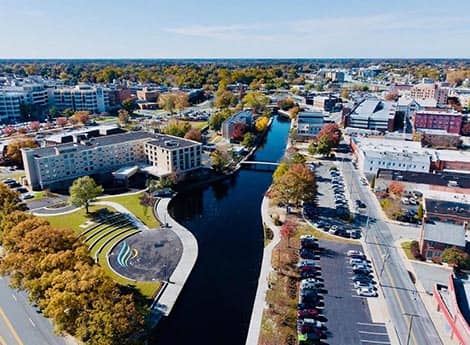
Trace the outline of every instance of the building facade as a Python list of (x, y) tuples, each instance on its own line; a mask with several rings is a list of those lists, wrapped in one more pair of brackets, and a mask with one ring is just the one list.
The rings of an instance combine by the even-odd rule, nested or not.
[(461, 113), (445, 111), (416, 111), (413, 115), (412, 119), (414, 131), (416, 132), (430, 130), (441, 130), (447, 133), (456, 134), (460, 134), (460, 132), (462, 127), (463, 117)]
[(99, 113), (107, 111), (109, 108), (109, 96), (107, 90), (101, 87), (97, 87), (88, 85), (76, 85), (78, 86), (59, 88), (54, 91), (53, 98), (53, 102), (57, 109), (61, 111), (67, 109), (71, 109), (74, 111), (88, 111), (92, 113)]
[(37, 114), (39, 117), (47, 109), (48, 103), (48, 91), (43, 86), (30, 84), (18, 87), (10, 87), (0, 88), (0, 123), (9, 123), (19, 121), (22, 115), (22, 106), (28, 106), (28, 112)]
[(367, 99), (363, 101), (345, 117), (345, 123), (347, 127), (372, 130), (385, 131), (393, 131), (396, 109), (393, 103), (379, 100), (377, 99)]
[(228, 119), (223, 122), (221, 126), (222, 134), (223, 137), (228, 140), (232, 139), (235, 124), (240, 123), (250, 126), (252, 125), (253, 119), (253, 113), (250, 111), (248, 111), (244, 110), (246, 111), (241, 111), (235, 114)]
[(434, 82), (430, 83), (426, 81), (425, 83), (421, 83), (413, 86), (410, 93), (412, 98), (417, 99), (434, 99), (438, 102), (436, 103), (444, 105), (447, 104), (447, 100), (449, 92), (449, 89), (446, 87), (442, 87)]
[(302, 136), (308, 137), (315, 136), (320, 132), (324, 125), (324, 117), (322, 112), (309, 112), (303, 111), (298, 113), (296, 121), (297, 123), (297, 135)]
[[(110, 173), (122, 167), (140, 164), (159, 168), (154, 171), (150, 169), (150, 173), (159, 173), (155, 176), (161, 176), (173, 173), (183, 173), (200, 167), (201, 161), (201, 144), (193, 141), (165, 135), (156, 135), (141, 131), (94, 138), (83, 140), (79, 137), (75, 137), (72, 143), (32, 149), (22, 149), (22, 154), (27, 181), (33, 190), (41, 190), (47, 188), (56, 189), (66, 182), (71, 181), (79, 177), (89, 175)], [(190, 148), (188, 162), (186, 156), (186, 148)], [(179, 153), (182, 147), (182, 154)], [(173, 154), (176, 150), (177, 154)]]

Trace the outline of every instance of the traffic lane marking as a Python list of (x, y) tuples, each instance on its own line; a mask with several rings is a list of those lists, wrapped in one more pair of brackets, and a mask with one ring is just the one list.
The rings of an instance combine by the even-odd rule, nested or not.
[(10, 321), (6, 315), (1, 307), (0, 308), (0, 315), (4, 320), (6, 324), (6, 325), (12, 334), (18, 344), (19, 345), (24, 345), (24, 344), (21, 339), (18, 335), (16, 331), (12, 325)]

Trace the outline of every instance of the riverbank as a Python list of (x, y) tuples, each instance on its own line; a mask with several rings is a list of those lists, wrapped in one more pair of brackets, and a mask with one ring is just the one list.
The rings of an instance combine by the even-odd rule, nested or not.
[(198, 244), (193, 234), (171, 217), (168, 211), (168, 207), (173, 197), (169, 198), (162, 198), (158, 200), (154, 208), (156, 218), (164, 225), (161, 231), (165, 231), (164, 228), (170, 228), (179, 238), (183, 245), (183, 250), (181, 258), (178, 263), (169, 280), (164, 285), (157, 296), (152, 303), (151, 308), (154, 315), (154, 322), (158, 322), (161, 316), (168, 316), (177, 300), (196, 262), (198, 255)]

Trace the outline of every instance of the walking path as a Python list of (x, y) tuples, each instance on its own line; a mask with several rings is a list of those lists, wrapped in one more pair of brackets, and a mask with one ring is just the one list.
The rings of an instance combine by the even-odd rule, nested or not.
[(265, 196), (262, 201), (261, 210), (262, 222), (266, 227), (270, 228), (273, 233), (273, 238), (269, 244), (264, 249), (262, 263), (259, 280), (251, 317), (246, 343), (246, 345), (254, 345), (258, 344), (261, 330), (263, 313), (266, 306), (266, 293), (269, 287), (268, 284), (269, 275), (273, 270), (271, 262), (272, 260), (272, 253), (274, 248), (280, 241), (280, 227), (275, 225), (269, 213), (269, 199)]
[[(172, 274), (166, 287), (162, 293), (158, 295), (152, 304), (152, 309), (158, 311), (163, 315), (168, 316), (171, 311), (193, 268), (197, 259), (198, 253), (198, 246), (197, 241), (193, 234), (173, 219), (168, 212), (168, 206), (172, 198), (161, 198), (156, 204), (156, 215), (160, 222), (163, 224), (167, 223), (179, 238), (183, 245), (183, 250), (181, 258)], [(164, 229), (160, 231), (165, 231)]]

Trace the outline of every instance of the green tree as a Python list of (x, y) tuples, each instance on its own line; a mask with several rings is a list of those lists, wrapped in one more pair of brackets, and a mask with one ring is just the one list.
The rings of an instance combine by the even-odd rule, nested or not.
[(273, 174), (273, 180), (274, 182), (279, 181), (281, 177), (285, 175), (289, 169), (289, 165), (285, 162), (281, 162), (276, 169)]
[(69, 203), (77, 207), (84, 206), (87, 214), (89, 213), (89, 207), (90, 203), (96, 200), (96, 197), (103, 193), (103, 187), (96, 184), (96, 183), (92, 178), (88, 176), (77, 178), (69, 189), (70, 196), (69, 199)]
[(332, 147), (333, 149), (334, 144), (333, 140), (328, 137), (329, 136), (324, 135), (319, 138), (316, 148), (316, 152), (324, 156), (328, 156), (330, 154)]
[(415, 217), (418, 220), (422, 220), (424, 216), (424, 210), (423, 203), (419, 203), (418, 210), (417, 208), (417, 213)]
[(120, 125), (124, 125), (128, 123), (130, 118), (130, 116), (129, 112), (125, 109), (119, 109), (118, 112), (118, 121)]
[(130, 114), (131, 114), (138, 108), (137, 104), (134, 99), (130, 98), (123, 100), (122, 105), (123, 109), (124, 109)]
[(213, 114), (210, 118), (208, 122), (211, 129), (216, 130), (220, 130), (222, 123), (232, 115), (232, 113), (229, 109), (225, 109), (220, 111)]
[(248, 132), (244, 134), (242, 142), (242, 145), (246, 147), (250, 147), (253, 146), (254, 143), (256, 138), (251, 132)]
[(456, 247), (452, 247), (444, 250), (442, 254), (442, 260), (450, 265), (455, 267), (457, 269), (465, 269), (470, 267), (470, 258), (469, 254), (464, 251), (463, 250)]
[(293, 164), (303, 164), (307, 161), (306, 160), (305, 156), (298, 152), (295, 152), (290, 159), (290, 163)]
[(165, 133), (171, 135), (180, 137), (184, 137), (191, 129), (191, 125), (187, 122), (184, 122), (173, 119), (169, 121), (167, 126), (165, 130)]

